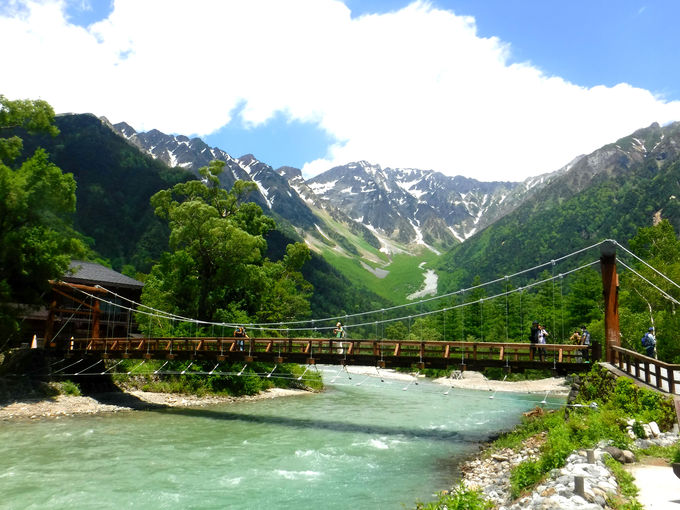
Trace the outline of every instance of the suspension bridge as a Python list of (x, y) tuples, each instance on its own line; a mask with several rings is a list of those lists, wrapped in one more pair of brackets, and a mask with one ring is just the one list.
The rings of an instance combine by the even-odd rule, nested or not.
[[(590, 362), (603, 359), (618, 366), (624, 373), (649, 383), (655, 373), (657, 387), (675, 391), (674, 367), (657, 369), (656, 361), (620, 347), (617, 261), (626, 269), (633, 272), (675, 303), (680, 304), (671, 296), (616, 257), (617, 247), (640, 262), (644, 262), (616, 241), (607, 240), (519, 272), (468, 288), (388, 308), (319, 319), (271, 323), (245, 324), (249, 331), (260, 331), (251, 338), (238, 338), (222, 335), (170, 337), (151, 334), (152, 327), (147, 335), (131, 334), (115, 337), (100, 334), (100, 303), (125, 311), (129, 323), (133, 314), (153, 320), (188, 324), (196, 330), (236, 328), (241, 324), (203, 321), (168, 313), (130, 300), (102, 287), (63, 284), (82, 296), (71, 299), (95, 313), (90, 334), (81, 338), (66, 338), (47, 334), (43, 344), (50, 355), (82, 360), (84, 365), (109, 360), (128, 359), (203, 362), (230, 362), (279, 364), (283, 363), (374, 366), (382, 368), (403, 367), (463, 370), (479, 370), (490, 367), (502, 368), (508, 371), (530, 369), (549, 369), (561, 374), (590, 370)], [(484, 302), (506, 298), (514, 294), (519, 293), (520, 302), (523, 293), (537, 286), (552, 283), (554, 304), (555, 284), (569, 274), (597, 265), (600, 269), (603, 285), (605, 336), (603, 344), (596, 341), (589, 346), (562, 343), (534, 344), (509, 340), (507, 324), (505, 340), (465, 341), (464, 316), (459, 340), (395, 340), (381, 337), (378, 326), (400, 321), (404, 322), (434, 314), (444, 314), (457, 311), (464, 315), (466, 307), (477, 305), (482, 315)], [(599, 249), (599, 259), (555, 275), (556, 264), (594, 249)], [(375, 338), (336, 338), (330, 333), (339, 319), (347, 330), (375, 327)], [(511, 288), (507, 285), (511, 279), (546, 269), (552, 270), (552, 276)], [(494, 284), (505, 285), (505, 290), (491, 296), (465, 301), (472, 291)], [(462, 302), (422, 312), (423, 304), (460, 296)], [(406, 308), (420, 306), (420, 313), (400, 314)], [(69, 310), (53, 310), (52, 317)]]

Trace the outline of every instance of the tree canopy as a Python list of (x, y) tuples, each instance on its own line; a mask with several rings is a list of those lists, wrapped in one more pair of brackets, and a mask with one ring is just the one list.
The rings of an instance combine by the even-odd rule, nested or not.
[(273, 262), (265, 258), (266, 244), (264, 237), (275, 225), (274, 220), (264, 215), (259, 205), (244, 201), (250, 191), (255, 189), (255, 184), (238, 180), (229, 192), (219, 187), (219, 174), (223, 171), (224, 162), (214, 160), (209, 166), (201, 168), (199, 172), (202, 179), (177, 184), (170, 189), (159, 191), (150, 200), (157, 215), (168, 221), (170, 229), (170, 251), (163, 254), (146, 280), (142, 299), (145, 304), (202, 320), (229, 322), (265, 322), (289, 320), (309, 316), (311, 288), (299, 271), (310, 256), (308, 247), (302, 243), (288, 244), (283, 261)]
[(10, 129), (20, 127), (30, 132), (41, 131), (56, 135), (58, 131), (53, 124), (54, 112), (45, 101), (9, 100), (0, 94), (0, 340), (5, 344), (18, 329), (17, 305), (36, 305), (49, 287), (49, 280), (59, 278), (66, 270), (72, 257), (83, 255), (86, 250), (72, 226), (72, 218), (76, 204), (76, 184), (72, 174), (65, 174), (55, 165), (51, 163), (45, 151), (38, 149), (29, 157), (22, 160), (23, 145), (20, 137), (7, 135)]

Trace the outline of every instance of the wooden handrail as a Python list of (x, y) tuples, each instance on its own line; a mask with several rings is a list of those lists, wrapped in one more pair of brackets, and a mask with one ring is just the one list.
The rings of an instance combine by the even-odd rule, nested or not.
[[(679, 381), (675, 379), (675, 371), (680, 371), (680, 364), (671, 364), (619, 346), (614, 345), (610, 347), (610, 352), (617, 355), (612, 357), (612, 359), (617, 359), (618, 368), (633, 378), (655, 387), (661, 391), (674, 394), (676, 385)], [(641, 373), (641, 364), (644, 368), (644, 380)], [(654, 383), (652, 383), (652, 376), (654, 376)], [(665, 382), (668, 387), (663, 387)], [(661, 372), (665, 369), (665, 375)]]

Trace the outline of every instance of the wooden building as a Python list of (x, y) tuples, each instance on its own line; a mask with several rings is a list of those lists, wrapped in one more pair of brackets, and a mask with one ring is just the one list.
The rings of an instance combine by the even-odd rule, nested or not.
[(69, 270), (60, 281), (53, 281), (51, 295), (47, 301), (47, 306), (25, 315), (22, 330), (30, 335), (36, 335), (40, 344), (86, 337), (98, 338), (115, 337), (126, 337), (134, 335), (137, 329), (131, 309), (137, 308), (131, 301), (139, 303), (143, 287), (143, 283), (97, 263), (81, 261), (72, 261)]

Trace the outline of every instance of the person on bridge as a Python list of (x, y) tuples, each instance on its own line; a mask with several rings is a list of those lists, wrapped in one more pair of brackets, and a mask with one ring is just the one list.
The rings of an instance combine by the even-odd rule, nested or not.
[[(581, 345), (581, 337), (580, 330), (576, 329), (573, 334), (569, 337), (569, 341), (574, 345)], [(577, 355), (576, 356), (576, 361), (581, 363), (582, 359), (582, 352), (580, 351), (576, 351)]]
[(656, 339), (654, 333), (654, 328), (650, 327), (643, 337), (642, 340), (642, 344), (645, 348), (646, 354), (648, 357), (657, 358), (656, 343)]
[[(333, 329), (333, 333), (337, 339), (342, 339), (346, 337), (346, 333), (342, 323), (338, 321), (334, 330)], [(337, 349), (337, 353), (342, 355), (344, 351), (344, 347), (341, 341), (340, 344), (338, 348)]]
[(585, 349), (581, 350), (581, 352), (586, 363), (589, 363), (589, 349), (591, 342), (590, 334), (587, 329), (585, 325), (581, 325), (581, 337), (580, 344), (586, 347)]
[[(547, 342), (547, 337), (550, 336), (545, 327), (539, 324), (538, 327), (539, 328), (538, 335), (538, 345), (545, 345)], [(542, 362), (545, 361), (546, 348), (539, 348), (540, 361)]]
[[(239, 338), (249, 338), (244, 327), (242, 326), (238, 326), (235, 330), (233, 336)], [(238, 340), (237, 343), (239, 350), (243, 351), (244, 349), (244, 340)]]
[(531, 359), (534, 359), (538, 351), (536, 346), (538, 343), (538, 339), (539, 325), (538, 321), (533, 321), (530, 331), (529, 339), (531, 344), (532, 344), (530, 349), (531, 355)]
[(334, 335), (338, 338), (345, 338), (346, 334), (342, 323), (341, 322), (337, 322), (336, 327), (333, 331)]

